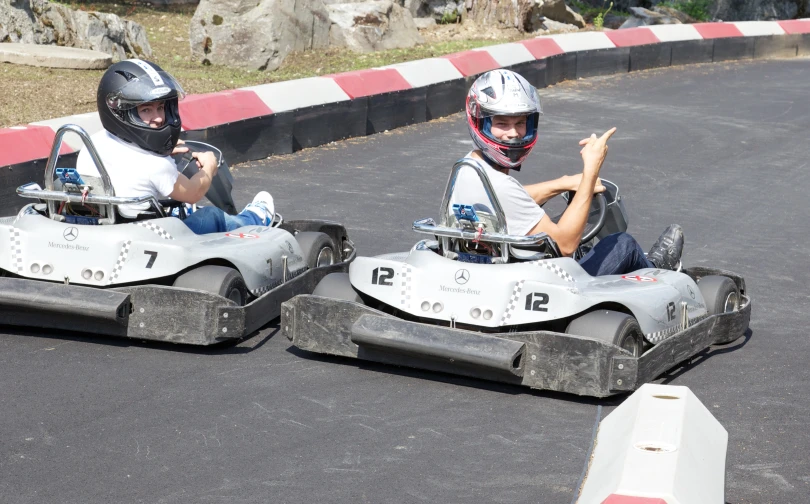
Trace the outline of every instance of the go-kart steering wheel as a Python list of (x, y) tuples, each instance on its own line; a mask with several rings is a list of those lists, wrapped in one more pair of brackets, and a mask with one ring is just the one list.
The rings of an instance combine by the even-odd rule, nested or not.
[[(607, 212), (607, 202), (603, 193), (596, 193), (592, 199), (591, 205), (587, 219), (586, 225), (584, 229), (580, 244), (586, 243), (593, 239), (601, 230), (605, 224)], [(569, 205), (575, 195), (575, 191), (568, 191), (562, 195)], [(548, 215), (553, 222), (558, 223), (562, 213), (555, 216)]]

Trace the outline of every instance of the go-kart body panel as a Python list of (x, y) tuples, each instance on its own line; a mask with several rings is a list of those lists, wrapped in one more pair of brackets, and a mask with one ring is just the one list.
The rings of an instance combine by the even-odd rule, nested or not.
[(706, 306), (695, 281), (686, 274), (661, 269), (644, 269), (625, 275), (591, 277), (571, 258), (562, 258), (503, 264), (475, 264), (448, 259), (431, 250), (415, 248), (400, 260), (388, 257), (359, 257), (349, 269), (351, 283), (356, 290), (409, 315), (447, 324), (473, 325), (486, 329), (541, 323), (570, 317), (607, 303), (620, 305), (631, 311), (649, 342), (656, 343), (673, 334), (682, 326), (684, 315), (692, 325), (707, 315)]

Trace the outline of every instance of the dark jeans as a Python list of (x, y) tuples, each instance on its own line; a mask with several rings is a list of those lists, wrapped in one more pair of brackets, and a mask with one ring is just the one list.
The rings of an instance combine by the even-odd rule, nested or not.
[(608, 236), (597, 243), (592, 250), (578, 262), (586, 272), (592, 276), (627, 274), (640, 269), (656, 267), (646, 258), (641, 247), (633, 237), (626, 233), (620, 232)]
[(204, 234), (223, 232), (231, 231), (240, 227), (254, 225), (263, 226), (265, 225), (262, 219), (254, 213), (246, 210), (235, 216), (227, 214), (219, 208), (211, 206), (207, 206), (198, 209), (190, 215), (183, 221), (194, 233), (199, 235)]

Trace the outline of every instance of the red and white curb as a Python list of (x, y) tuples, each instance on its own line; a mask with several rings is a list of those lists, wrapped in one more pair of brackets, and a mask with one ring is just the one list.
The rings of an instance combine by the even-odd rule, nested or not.
[[(305, 108), (428, 86), (470, 77), (492, 69), (535, 61), (566, 53), (604, 49), (631, 47), (668, 42), (730, 38), (810, 34), (810, 19), (721, 23), (702, 23), (690, 25), (665, 25), (604, 32), (584, 32), (539, 37), (514, 43), (503, 44), (432, 58), (378, 68), (269, 84), (200, 95), (189, 95), (180, 105), (184, 129), (197, 131), (258, 117)], [(91, 134), (101, 128), (96, 112), (41, 121), (24, 126), (0, 129), (0, 167), (47, 158), (57, 129), (64, 124), (73, 123), (81, 125)], [(81, 147), (79, 140), (68, 135), (62, 153), (69, 153)]]
[(600, 423), (591, 460), (577, 503), (582, 504), (725, 504), (725, 465), (728, 436), (727, 432), (700, 401), (687, 387), (650, 384), (644, 384)]

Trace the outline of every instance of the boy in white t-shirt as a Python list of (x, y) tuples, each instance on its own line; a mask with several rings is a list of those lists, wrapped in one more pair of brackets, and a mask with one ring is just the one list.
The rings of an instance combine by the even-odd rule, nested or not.
[[(546, 182), (523, 186), (509, 174), (510, 169), (518, 170), (537, 142), (539, 117), (542, 112), (537, 90), (521, 76), (511, 71), (500, 69), (482, 74), (473, 84), (468, 94), (466, 110), (469, 131), (477, 148), (466, 156), (483, 168), (505, 213), (508, 232), (515, 235), (528, 235), (544, 232), (554, 239), (563, 255), (571, 256), (580, 244), (594, 194), (605, 190), (598, 178), (608, 149), (607, 140), (616, 132), (614, 127), (598, 138), (595, 134), (579, 142), (584, 165), (582, 173)], [(684, 238), (681, 226), (671, 225), (664, 232), (646, 256), (638, 243), (628, 233), (615, 233), (599, 241), (589, 253), (578, 261), (591, 276), (628, 273), (643, 268), (679, 269)], [(461, 168), (450, 200), (455, 203), (488, 205), (489, 201), (477, 176), (472, 169)], [(550, 220), (539, 205), (566, 191), (577, 191), (557, 224)]]
[[(158, 199), (168, 198), (185, 203), (197, 203), (205, 196), (218, 169), (216, 156), (211, 152), (191, 153), (200, 169), (191, 179), (178, 172), (172, 155), (189, 151), (179, 140), (181, 128), (178, 101), (185, 96), (182, 88), (173, 77), (154, 64), (141, 60), (125, 60), (112, 65), (103, 75), (98, 87), (97, 100), (98, 111), (104, 130), (92, 135), (91, 139), (108, 174), (116, 194), (120, 196), (153, 196)], [(274, 215), (273, 199), (269, 193), (262, 190), (240, 214), (232, 216), (213, 206), (201, 207), (183, 221), (196, 234), (223, 232), (250, 225), (270, 225)], [(82, 149), (77, 160), (77, 171), (83, 175), (99, 177), (99, 173), (87, 149)], [(149, 209), (148, 204), (118, 206), (118, 212), (125, 218), (136, 218), (139, 213)]]

